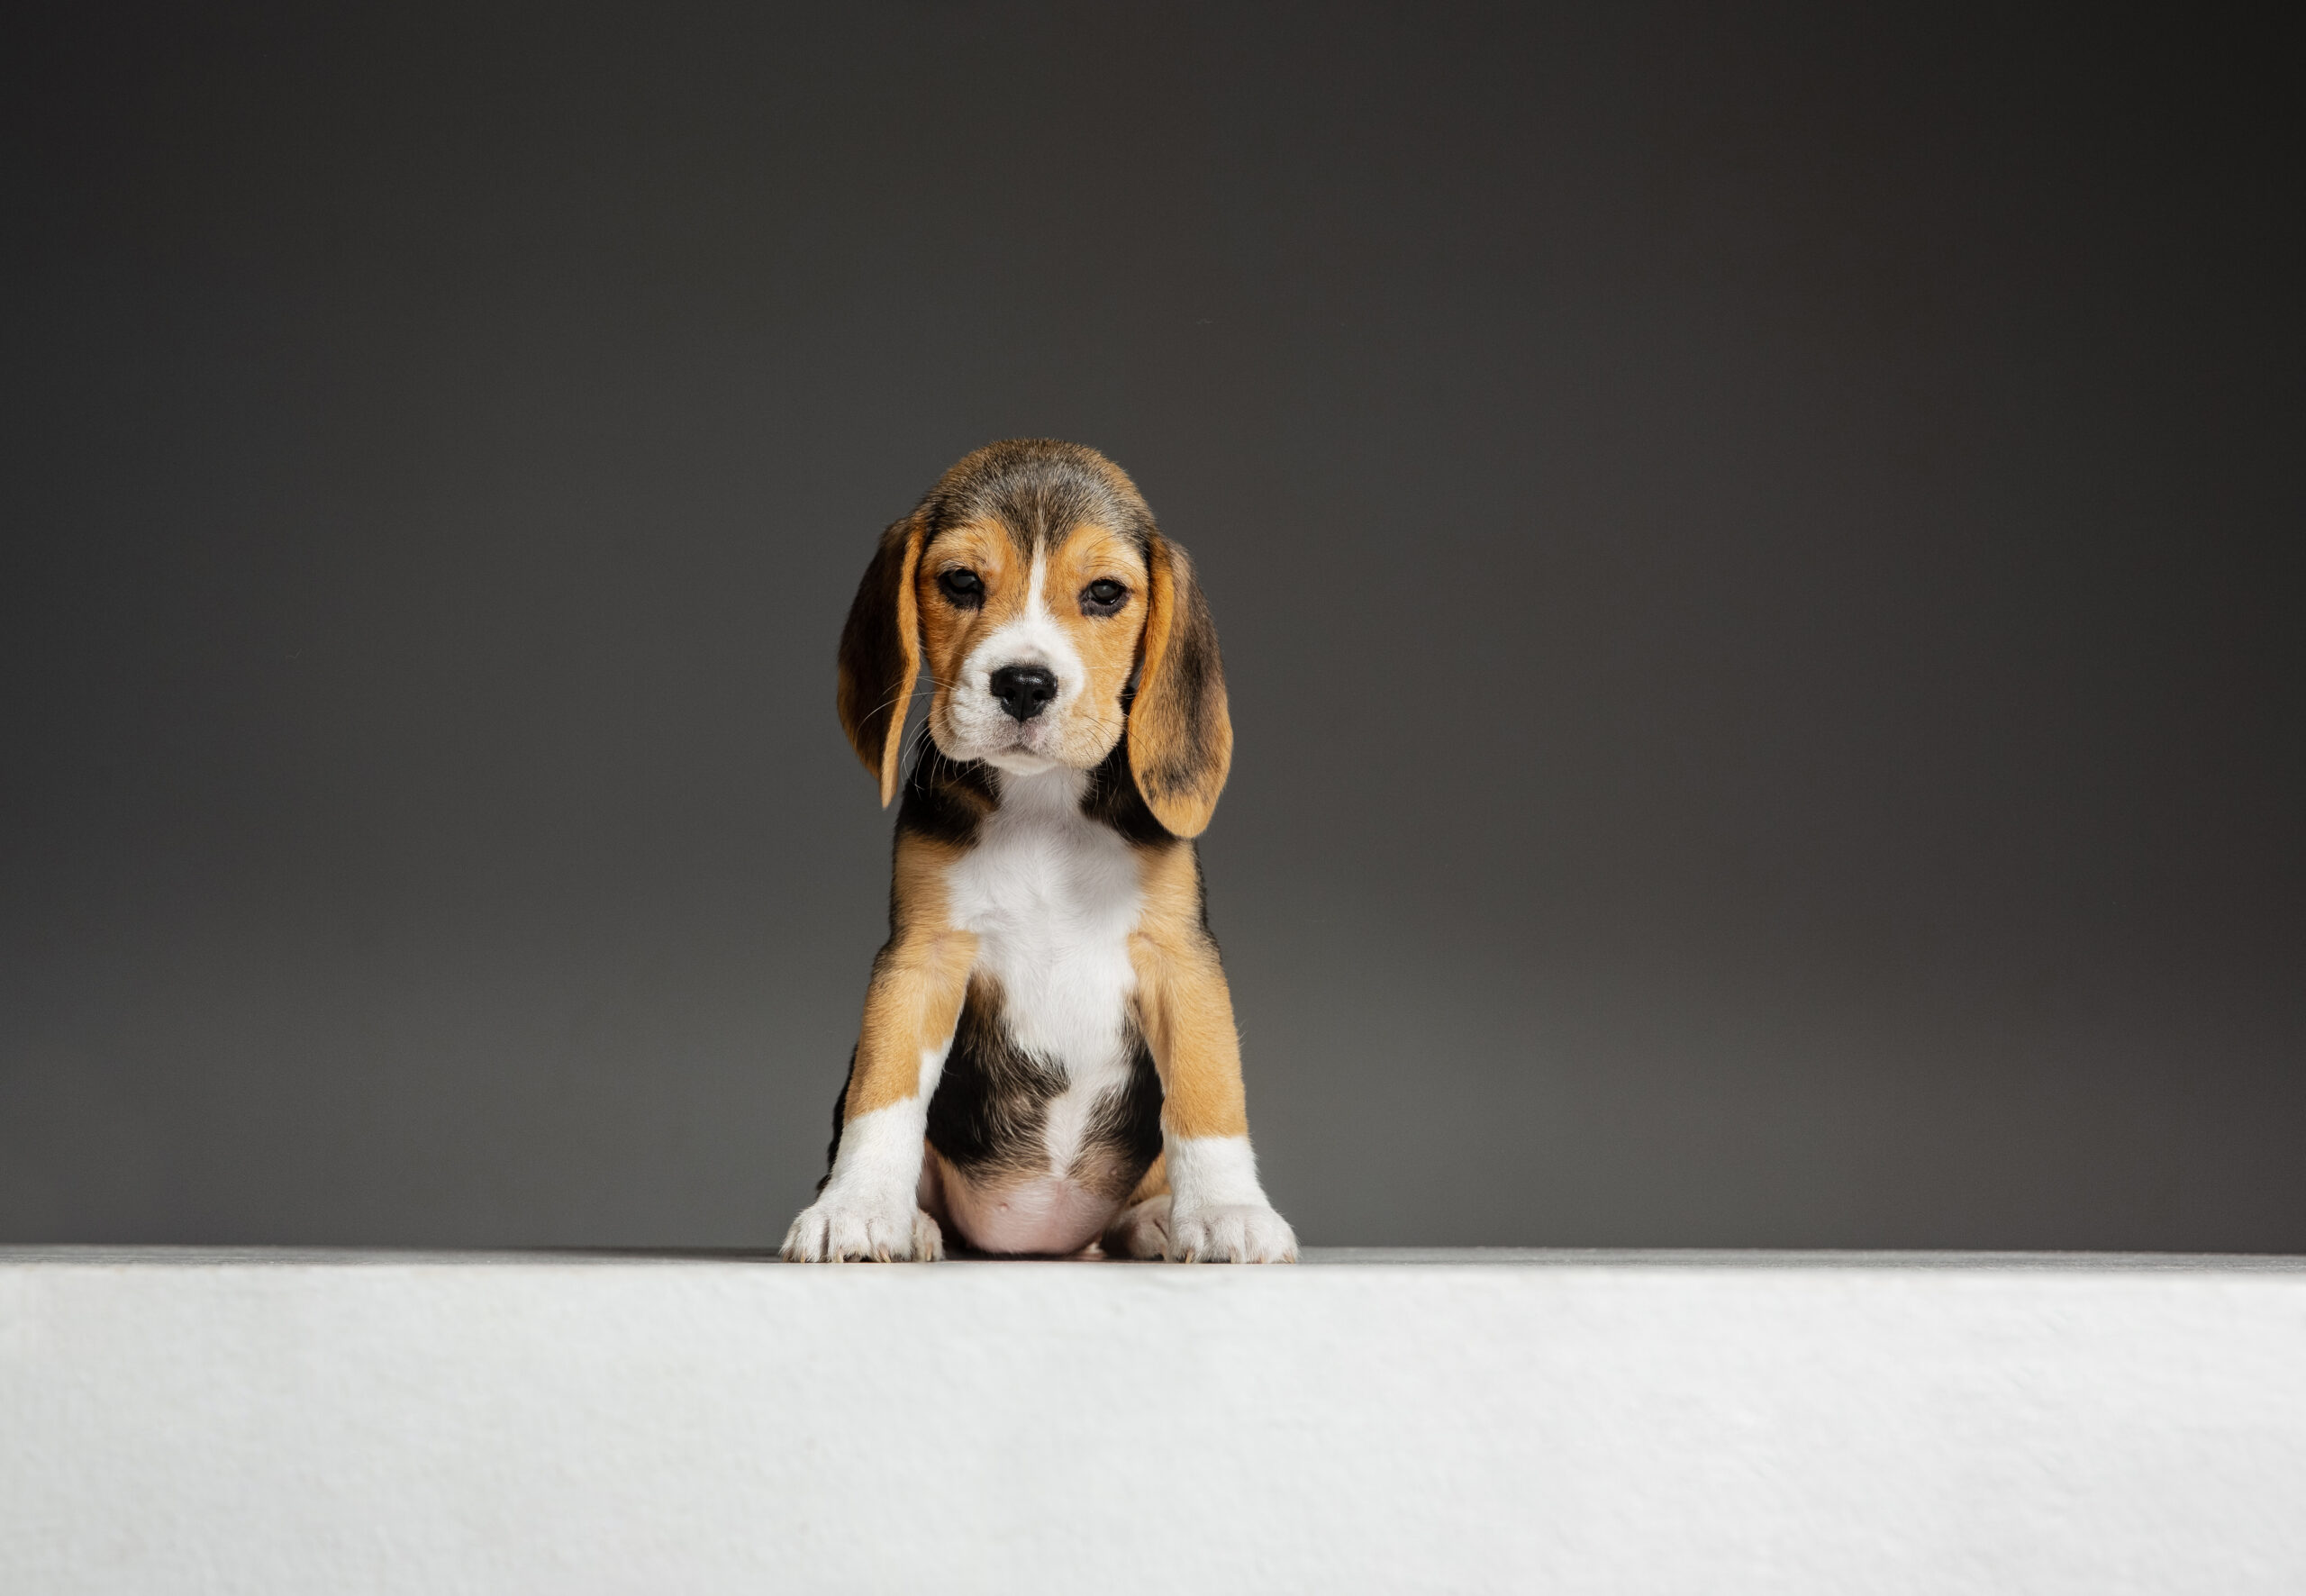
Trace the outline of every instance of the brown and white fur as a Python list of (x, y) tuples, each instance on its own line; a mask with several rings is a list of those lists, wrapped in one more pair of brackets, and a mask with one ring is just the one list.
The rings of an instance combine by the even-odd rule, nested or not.
[(934, 687), (923, 747), (903, 784), (895, 835), (890, 938), (876, 957), (820, 1197), (792, 1223), (782, 1254), (795, 1262), (941, 1258), (947, 1236), (983, 1254), (1067, 1256), (1101, 1241), (1109, 1255), (1185, 1261), (1291, 1262), (1296, 1240), (1261, 1188), (1251, 1153), (1230, 995), (1205, 917), (1195, 837), (1207, 826), (1230, 768), (1232, 737), (1215, 630), (1184, 551), (1163, 537), (1131, 480), (1094, 449), (1048, 440), (989, 445), (954, 466), (908, 517), (888, 528), (858, 591), (840, 648), (838, 703), (841, 723), (887, 803), (898, 793), (905, 712), (924, 666)]

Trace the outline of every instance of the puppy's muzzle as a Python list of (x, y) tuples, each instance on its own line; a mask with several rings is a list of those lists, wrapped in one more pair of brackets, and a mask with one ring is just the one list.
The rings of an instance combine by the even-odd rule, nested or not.
[(990, 674), (990, 691), (1007, 714), (1020, 722), (1029, 721), (1040, 715), (1058, 694), (1059, 685), (1053, 673), (1040, 667), (1006, 666)]

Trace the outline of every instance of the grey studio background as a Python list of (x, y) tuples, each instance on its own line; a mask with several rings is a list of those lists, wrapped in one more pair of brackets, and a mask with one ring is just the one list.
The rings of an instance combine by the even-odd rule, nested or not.
[(1310, 1242), (2306, 1249), (2306, 1059), (2300, 198), (2271, 41), (2202, 23), (1838, 12), (915, 5), (798, 9), (13, 8), (1, 53), (6, 209), (0, 396), (0, 1240), (772, 1246), (812, 1187), (885, 912), (888, 826), (831, 713), (833, 640), (876, 533), (965, 449), (1005, 434), (1078, 438), (1122, 461), (1205, 572), (1225, 648), (1240, 752), (1203, 857), (1243, 1029), (1256, 1138), (1274, 1197)]

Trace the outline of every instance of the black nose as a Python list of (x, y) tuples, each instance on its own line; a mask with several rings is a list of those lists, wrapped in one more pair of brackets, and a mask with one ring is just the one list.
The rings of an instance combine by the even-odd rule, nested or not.
[(1039, 715), (1058, 693), (1058, 682), (1052, 672), (1038, 667), (1008, 666), (992, 672), (990, 680), (991, 691), (1009, 715), (1019, 721), (1028, 721)]

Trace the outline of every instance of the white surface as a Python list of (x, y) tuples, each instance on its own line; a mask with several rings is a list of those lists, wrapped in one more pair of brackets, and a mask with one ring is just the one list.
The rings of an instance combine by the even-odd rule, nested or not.
[(812, 1267), (730, 1258), (0, 1249), (0, 1591), (1404, 1591), (2295, 1592), (2306, 1590), (2306, 1270), (2297, 1261), (1517, 1254), (1468, 1268), (1462, 1255), (1314, 1255), (1299, 1269), (998, 1264)]

